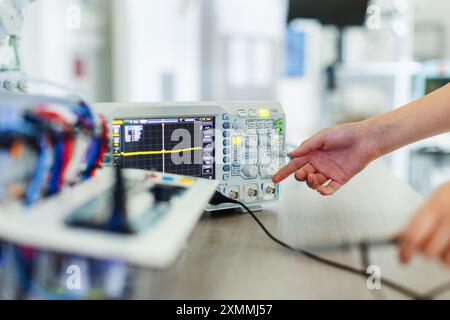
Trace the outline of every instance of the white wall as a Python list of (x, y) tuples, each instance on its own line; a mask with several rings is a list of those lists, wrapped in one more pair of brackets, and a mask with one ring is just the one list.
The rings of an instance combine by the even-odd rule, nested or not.
[[(449, 17), (450, 9), (450, 1), (446, 0), (415, 0), (414, 3), (416, 15), (415, 20), (417, 35), (421, 35), (416, 42), (415, 50), (418, 55), (426, 54), (429, 55), (434, 51), (430, 49), (436, 47), (442, 49), (443, 57), (450, 60), (450, 21)], [(440, 37), (428, 37), (426, 33), (421, 34), (420, 30), (425, 25), (434, 28), (433, 26), (442, 26), (443, 36), (440, 41)]]
[(58, 0), (41, 0), (33, 3), (27, 8), (23, 32), (23, 39), (21, 43), (21, 50), (23, 66), (23, 71), (32, 77), (36, 77), (50, 79), (54, 81), (67, 81), (69, 72), (69, 59), (68, 55), (63, 54), (66, 50), (65, 36), (67, 31), (66, 28), (65, 5), (64, 1)]
[[(72, 88), (76, 91), (82, 93), (94, 101), (110, 99), (110, 77), (108, 72), (110, 68), (109, 20), (108, 0), (92, 0), (85, 2), (78, 0), (38, 0), (29, 6), (26, 14), (21, 45), (21, 52), (23, 63), (22, 69), (29, 77), (49, 80)], [(75, 61), (82, 61), (84, 73), (77, 75), (75, 71)], [(75, 16), (76, 12), (71, 11), (74, 7), (79, 9), (79, 19)], [(79, 20), (79, 27), (76, 26)]]
[(161, 101), (163, 97), (161, 80), (163, 74), (172, 74), (174, 79), (174, 91), (173, 100), (195, 100), (199, 98), (200, 90), (199, 86), (200, 82), (199, 75), (200, 56), (199, 7), (197, 1), (175, 0), (154, 0), (150, 1), (134, 0), (116, 0), (114, 14), (116, 38), (115, 48), (116, 88), (115, 100), (130, 101)]

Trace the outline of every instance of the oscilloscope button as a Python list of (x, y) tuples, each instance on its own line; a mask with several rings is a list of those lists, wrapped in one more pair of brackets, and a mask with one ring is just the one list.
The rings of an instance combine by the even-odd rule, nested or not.
[(230, 118), (229, 114), (226, 113), (222, 115), (222, 119), (225, 120), (229, 120)]
[(230, 129), (231, 128), (231, 124), (228, 122), (224, 122), (223, 124), (223, 128), (226, 129)]
[(17, 84), (17, 86), (18, 90), (22, 92), (26, 92), (27, 90), (27, 82), (24, 80), (19, 80)]
[(265, 127), (268, 128), (273, 128), (273, 121), (271, 120), (269, 120), (265, 122)]
[(268, 133), (265, 129), (258, 129), (257, 132), (260, 136), (261, 135)]
[(247, 124), (248, 128), (256, 128), (256, 121), (254, 120), (250, 120), (246, 122), (248, 123)]
[(275, 127), (275, 131), (280, 134), (283, 134), (284, 132), (284, 127), (280, 126), (282, 127), (277, 127), (279, 126)]
[(252, 152), (250, 153), (249, 154), (249, 159), (255, 160), (253, 159), (258, 159), (258, 153), (256, 152)]
[(229, 163), (231, 161), (230, 157), (224, 157), (223, 160), (224, 163)]
[(250, 117), (254, 117), (258, 116), (258, 110), (254, 109), (250, 109), (248, 112), (248, 113)]
[(230, 154), (230, 149), (228, 148), (224, 148), (223, 150), (223, 154), (226, 155)]
[(230, 140), (223, 140), (223, 145), (225, 146), (229, 146), (230, 144)]
[(186, 185), (191, 185), (193, 183), (193, 179), (189, 178), (183, 178), (179, 181), (183, 184)]
[(157, 179), (158, 177), (159, 176), (154, 173), (150, 173), (149, 175), (148, 173), (148, 177), (151, 179)]
[(260, 135), (259, 138), (259, 146), (262, 147), (268, 147), (270, 144), (270, 139), (268, 135)]
[(231, 170), (231, 166), (230, 165), (226, 165), (223, 167), (223, 171), (226, 172), (232, 171)]
[(169, 176), (166, 176), (162, 178), (162, 180), (167, 182), (171, 182), (175, 180), (173, 177)]
[(9, 91), (12, 91), (13, 90), (15, 85), (14, 84), (13, 82), (9, 80), (5, 80), (3, 83), (3, 88)]
[(258, 141), (256, 136), (254, 137), (248, 137), (246, 140), (245, 144), (247, 148), (252, 149), (256, 148), (258, 145)]
[(247, 113), (245, 109), (241, 109), (237, 111), (238, 115), (241, 117), (246, 117), (247, 115)]
[(250, 178), (256, 178), (258, 174), (258, 168), (254, 165), (246, 165), (242, 170), (243, 173), (245, 177)]
[(272, 159), (271, 158), (266, 156), (262, 156), (260, 159), (260, 166), (261, 168), (265, 168), (270, 167), (272, 163)]
[(226, 137), (230, 137), (230, 135), (231, 135), (229, 131), (224, 131), (223, 133), (223, 137), (228, 138)]

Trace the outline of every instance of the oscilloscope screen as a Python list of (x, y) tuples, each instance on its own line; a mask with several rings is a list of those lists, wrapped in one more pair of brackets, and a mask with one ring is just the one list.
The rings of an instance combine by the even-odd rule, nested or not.
[(114, 165), (126, 168), (144, 169), (191, 176), (215, 179), (215, 170), (214, 159), (215, 155), (214, 140), (215, 117), (185, 117), (150, 119), (117, 119), (113, 121), (113, 149)]

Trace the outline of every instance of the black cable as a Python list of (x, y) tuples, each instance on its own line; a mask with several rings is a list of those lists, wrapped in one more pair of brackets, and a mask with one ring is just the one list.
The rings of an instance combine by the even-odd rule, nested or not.
[[(264, 225), (257, 217), (254, 212), (243, 203), (237, 200), (231, 199), (218, 192), (216, 192), (210, 202), (211, 205), (217, 205), (227, 203), (231, 203), (236, 204), (245, 209), (247, 213), (251, 216), (269, 238), (284, 248), (297, 252), (313, 260), (328, 266), (354, 274), (366, 278), (369, 274), (364, 270), (359, 269), (321, 257), (300, 248), (296, 248), (280, 240), (271, 234), (269, 230)], [(383, 279), (380, 279), (381, 284), (386, 286), (412, 299), (419, 300), (429, 300), (446, 291), (450, 290), (450, 282), (431, 290), (424, 295), (420, 294), (384, 277)], [(368, 264), (368, 255), (367, 253), (368, 245), (363, 242), (360, 245), (363, 262), (364, 264)], [(393, 243), (396, 241), (389, 241)]]

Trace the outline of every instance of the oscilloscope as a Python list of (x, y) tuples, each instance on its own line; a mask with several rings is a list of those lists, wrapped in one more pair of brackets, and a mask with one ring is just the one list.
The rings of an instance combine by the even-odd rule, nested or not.
[(285, 138), (286, 118), (281, 105), (277, 102), (246, 101), (242, 102), (124, 103), (108, 103), (94, 105), (95, 110), (109, 118), (112, 141), (111, 149), (106, 159), (107, 164), (127, 168), (136, 168), (204, 178), (219, 181), (219, 190), (228, 197), (241, 201), (251, 206), (276, 200), (280, 197), (279, 186), (271, 181), (273, 174), (284, 165), (286, 157), (285, 146)]

